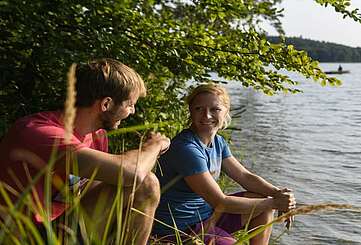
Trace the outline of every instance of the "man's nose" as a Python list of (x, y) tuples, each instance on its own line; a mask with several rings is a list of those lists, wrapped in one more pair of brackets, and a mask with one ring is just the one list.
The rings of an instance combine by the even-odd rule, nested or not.
[(130, 109), (130, 114), (135, 114), (135, 106), (132, 106), (131, 111)]

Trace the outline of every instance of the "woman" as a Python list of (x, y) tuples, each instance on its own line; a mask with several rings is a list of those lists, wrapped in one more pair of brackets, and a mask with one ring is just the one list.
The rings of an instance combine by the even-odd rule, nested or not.
[[(230, 234), (239, 230), (249, 222), (249, 229), (271, 222), (275, 211), (286, 212), (295, 207), (296, 202), (292, 192), (288, 189), (279, 189), (262, 178), (250, 172), (232, 155), (226, 141), (217, 132), (229, 124), (230, 99), (225, 89), (217, 84), (204, 84), (194, 89), (187, 98), (191, 119), (191, 127), (184, 130), (173, 139), (169, 150), (161, 157), (159, 166), (156, 173), (160, 181), (163, 191), (160, 202), (155, 218), (163, 223), (155, 222), (153, 232), (158, 237), (167, 237), (174, 241), (174, 230), (168, 226), (176, 227), (182, 234), (200, 234), (205, 243), (220, 244), (232, 244), (237, 241)], [(223, 193), (216, 181), (220, 174), (221, 170), (247, 191), (231, 195), (227, 195)], [(272, 228), (268, 228), (250, 240), (252, 244), (268, 244)], [(164, 223), (170, 225), (165, 227)]]

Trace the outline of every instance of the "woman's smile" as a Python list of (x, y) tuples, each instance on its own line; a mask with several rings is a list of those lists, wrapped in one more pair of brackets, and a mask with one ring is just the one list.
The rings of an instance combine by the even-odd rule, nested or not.
[(211, 139), (217, 132), (222, 126), (224, 120), (227, 113), (227, 109), (222, 103), (218, 96), (212, 93), (205, 92), (197, 95), (193, 100), (190, 106), (190, 110), (192, 123), (191, 127), (196, 134), (206, 142), (211, 141)]

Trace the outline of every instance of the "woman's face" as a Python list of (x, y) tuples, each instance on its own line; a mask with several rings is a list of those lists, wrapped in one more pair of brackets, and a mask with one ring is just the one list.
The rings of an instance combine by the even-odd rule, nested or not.
[(198, 133), (214, 133), (218, 131), (222, 126), (226, 116), (227, 112), (227, 108), (223, 104), (219, 97), (212, 93), (207, 92), (199, 94), (194, 98), (190, 107), (190, 111), (192, 123), (192, 128)]

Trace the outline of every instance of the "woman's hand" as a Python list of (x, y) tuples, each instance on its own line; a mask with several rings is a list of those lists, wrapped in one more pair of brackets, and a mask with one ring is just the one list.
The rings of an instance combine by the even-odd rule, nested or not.
[(285, 212), (287, 212), (295, 208), (296, 206), (296, 200), (292, 191), (293, 190), (291, 190), (287, 188), (283, 188), (285, 189), (281, 189), (275, 192), (272, 196), (274, 198), (275, 204), (275, 208), (280, 211)]
[[(293, 190), (291, 190), (287, 188), (283, 188), (285, 189), (278, 190), (273, 196), (275, 203), (276, 209), (278, 209), (278, 216), (280, 216), (286, 213), (295, 208), (296, 208), (296, 200), (292, 191)], [(287, 230), (288, 229), (290, 229), (294, 220), (294, 216), (289, 216), (285, 221)]]

